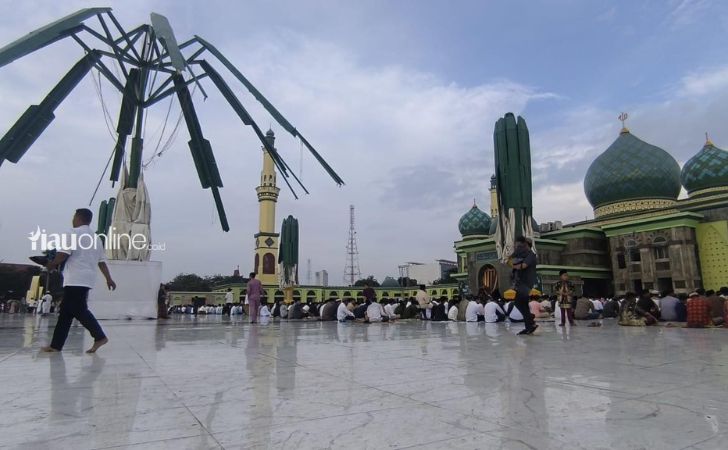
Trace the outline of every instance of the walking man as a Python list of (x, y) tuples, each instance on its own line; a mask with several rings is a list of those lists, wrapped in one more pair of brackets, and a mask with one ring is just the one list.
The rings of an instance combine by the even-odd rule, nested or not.
[(529, 304), (529, 295), (530, 291), (536, 283), (536, 274), (537, 258), (528, 241), (524, 236), (518, 236), (515, 241), (515, 248), (512, 258), (512, 264), (513, 270), (512, 275), (514, 288), (516, 292), (515, 306), (522, 315), (524, 319), (525, 329), (518, 333), (520, 335), (530, 335), (538, 328), (530, 311)]
[(247, 285), (247, 293), (249, 305), (249, 311), (251, 323), (256, 323), (258, 318), (259, 312), (262, 289), (262, 283), (257, 279), (255, 273), (250, 273), (249, 277), (250, 277), (249, 281)]
[(89, 225), (92, 221), (93, 215), (90, 209), (76, 209), (72, 222), (73, 227), (69, 234), (75, 235), (75, 241), (71, 237), (72, 248), (64, 248), (58, 249), (55, 259), (47, 264), (47, 269), (51, 271), (65, 263), (63, 271), (63, 297), (51, 344), (40, 350), (44, 352), (60, 352), (65, 344), (73, 319), (77, 319), (91, 334), (94, 339), (94, 344), (86, 353), (94, 353), (102, 346), (108, 343), (108, 339), (94, 316), (88, 308), (87, 302), (88, 292), (95, 284), (97, 266), (105, 277), (108, 288), (113, 291), (116, 287), (105, 262), (104, 248), (100, 245)]

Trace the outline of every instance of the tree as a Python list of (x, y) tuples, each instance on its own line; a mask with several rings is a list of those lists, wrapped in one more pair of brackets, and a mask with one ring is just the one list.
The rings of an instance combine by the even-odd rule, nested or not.
[(171, 291), (198, 292), (209, 292), (211, 289), (209, 278), (203, 278), (196, 274), (186, 274), (180, 273), (168, 285), (168, 289)]
[(379, 287), (380, 283), (375, 279), (373, 275), (371, 275), (365, 279), (361, 279), (356, 281), (353, 286), (359, 287), (363, 286), (367, 284), (372, 287)]

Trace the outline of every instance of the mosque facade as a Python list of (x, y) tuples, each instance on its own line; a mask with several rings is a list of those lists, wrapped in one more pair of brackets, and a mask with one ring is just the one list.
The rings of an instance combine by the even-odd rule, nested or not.
[[(698, 288), (715, 289), (728, 285), (728, 152), (717, 147), (709, 140), (682, 168), (667, 151), (643, 141), (624, 127), (615, 141), (593, 161), (585, 176), (584, 191), (594, 211), (594, 219), (565, 225), (555, 222), (536, 226), (535, 246), (539, 256), (538, 274), (540, 287), (546, 293), (550, 293), (561, 269), (566, 269), (577, 286), (577, 293), (592, 296), (623, 295), (627, 292), (645, 289), (686, 293)], [(458, 264), (458, 273), (453, 276), (474, 291), (483, 289), (489, 292), (510, 288), (498, 285), (498, 264), (494, 238), (497, 209), (494, 178), (491, 182), (491, 215), (474, 205), (458, 222), (462, 239), (454, 243)], [(678, 198), (683, 187), (687, 193), (687, 198)]]

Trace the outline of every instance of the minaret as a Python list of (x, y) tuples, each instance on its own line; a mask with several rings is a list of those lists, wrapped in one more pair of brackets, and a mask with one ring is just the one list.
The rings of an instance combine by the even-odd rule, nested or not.
[(497, 189), (496, 176), (492, 175), (491, 180), (490, 195), (491, 205), (491, 209), (490, 211), (492, 219), (498, 215), (498, 206)]
[[(278, 256), (279, 234), (275, 232), (275, 211), (280, 189), (276, 185), (276, 174), (273, 159), (263, 146), (263, 166), (260, 184), (256, 189), (259, 202), (259, 232), (254, 235), (256, 243), (255, 250), (254, 270), (258, 279), (265, 285), (278, 285)], [(274, 133), (271, 129), (266, 132), (266, 138), (271, 147), (274, 147)]]

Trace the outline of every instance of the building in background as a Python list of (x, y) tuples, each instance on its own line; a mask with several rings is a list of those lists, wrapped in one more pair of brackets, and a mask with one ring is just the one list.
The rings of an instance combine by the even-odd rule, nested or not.
[(411, 280), (416, 280), (418, 284), (423, 284), (430, 285), (436, 282), (447, 278), (448, 274), (454, 270), (457, 270), (457, 262), (443, 259), (439, 259), (432, 263), (408, 262), (399, 266), (400, 278), (407, 278)]
[[(624, 127), (616, 140), (593, 161), (586, 174), (584, 184), (585, 195), (594, 209), (594, 219), (566, 225), (556, 222), (533, 226), (536, 231), (535, 245), (539, 258), (538, 273), (539, 287), (549, 294), (561, 268), (568, 270), (577, 287), (577, 293), (592, 296), (624, 295), (628, 291), (652, 290), (688, 293), (698, 288), (715, 289), (728, 285), (728, 152), (717, 147), (708, 139), (700, 151), (681, 168), (676, 160), (667, 152), (638, 138)], [(498, 286), (498, 261), (495, 244), (496, 220), (474, 205), (460, 220), (459, 227), (462, 239), (454, 243), (458, 258), (458, 273), (452, 277), (467, 283), (472, 292), (482, 288), (489, 292), (501, 291), (511, 286)], [(687, 198), (678, 199), (682, 187), (688, 192)], [(494, 193), (495, 183), (491, 182), (491, 199)]]
[(329, 285), (328, 274), (327, 270), (320, 270), (322, 271), (317, 271), (315, 274), (315, 283), (317, 286), (328, 287)]

